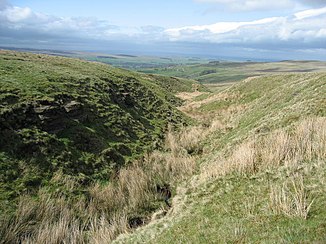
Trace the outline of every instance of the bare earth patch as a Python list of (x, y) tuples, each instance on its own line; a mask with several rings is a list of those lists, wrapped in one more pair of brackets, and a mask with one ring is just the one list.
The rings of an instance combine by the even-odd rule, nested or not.
[(194, 98), (204, 94), (210, 94), (207, 92), (201, 92), (198, 91), (194, 92), (182, 92), (177, 94), (176, 97), (177, 97), (183, 100), (192, 100)]

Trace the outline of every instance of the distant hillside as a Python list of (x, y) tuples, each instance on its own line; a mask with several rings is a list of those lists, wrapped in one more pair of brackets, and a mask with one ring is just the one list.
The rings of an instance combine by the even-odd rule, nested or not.
[(256, 76), (280, 74), (285, 73), (326, 72), (326, 62), (318, 61), (293, 61), (271, 62), (250, 62), (252, 61), (243, 62), (210, 61), (211, 62), (196, 64), (183, 64), (166, 67), (142, 69), (141, 71), (147, 73), (157, 74), (180, 77), (196, 80), (213, 88), (216, 86), (221, 86), (227, 83), (238, 82), (246, 78)]
[(37, 190), (41, 184), (46, 184), (55, 171), (62, 170), (66, 174), (74, 176), (82, 183), (87, 184), (93, 180), (106, 179), (118, 169), (127, 163), (139, 157), (145, 152), (157, 147), (165, 134), (169, 123), (176, 124), (185, 124), (187, 119), (180, 112), (175, 109), (175, 105), (181, 105), (182, 101), (174, 96), (175, 91), (191, 91), (194, 81), (165, 77), (149, 76), (112, 67), (104, 64), (66, 58), (8, 51), (0, 51), (0, 184), (1, 202), (14, 198), (20, 194)]

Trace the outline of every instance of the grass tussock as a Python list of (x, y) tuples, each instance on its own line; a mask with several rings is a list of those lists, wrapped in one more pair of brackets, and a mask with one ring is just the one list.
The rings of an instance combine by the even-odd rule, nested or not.
[(308, 200), (311, 198), (308, 193), (307, 188), (304, 183), (303, 177), (297, 175), (290, 180), (286, 182), (281, 185), (271, 186), (270, 199), (270, 207), (273, 213), (278, 214), (283, 214), (289, 217), (297, 217), (307, 219), (310, 209), (313, 203), (313, 200)]
[(213, 162), (203, 167), (203, 172), (202, 176), (205, 178), (214, 178), (222, 176), (232, 172), (237, 172), (241, 174), (254, 174), (270, 167), (277, 167), (282, 165), (289, 166), (302, 163), (302, 162), (315, 160), (319, 161), (326, 157), (326, 118), (320, 117), (322, 118), (313, 118), (304, 120), (299, 123), (292, 129), (280, 129), (264, 136), (251, 139), (242, 143), (234, 150), (226, 156), (221, 156)]
[(200, 139), (204, 137), (200, 128), (191, 129), (185, 128), (179, 132), (174, 132), (170, 130), (167, 136), (164, 151), (155, 151), (146, 155), (143, 159), (133, 163), (126, 167), (119, 170), (113, 180), (108, 184), (95, 183), (89, 187), (77, 197), (72, 197), (71, 193), (83, 187), (72, 178), (61, 173), (56, 173), (52, 179), (53, 185), (60, 184), (65, 191), (50, 190), (41, 188), (36, 199), (26, 195), (20, 199), (16, 213), (1, 220), (0, 225), (1, 243), (107, 243), (115, 239), (117, 235), (131, 231), (132, 229), (149, 221), (153, 210), (157, 209), (164, 203), (157, 197), (156, 186), (167, 183), (174, 187), (181, 181), (185, 180), (195, 173), (196, 165), (193, 153), (199, 147)]
[(209, 134), (218, 130), (225, 130), (225, 125), (218, 119), (210, 120), (209, 124), (205, 126), (205, 125), (196, 126), (188, 127), (183, 128), (180, 133), (176, 134), (171, 131), (171, 128), (169, 131), (166, 138), (165, 145), (166, 149), (171, 151), (172, 155), (176, 156), (191, 155), (197, 155), (202, 153), (203, 147), (201, 143)]
[(202, 140), (205, 135), (203, 135), (204, 131), (204, 129), (200, 126), (196, 127), (185, 128), (181, 133), (175, 135), (170, 129), (167, 135), (167, 137), (165, 145), (166, 148), (170, 149), (172, 155), (177, 156), (177, 157), (181, 155), (192, 154), (201, 150), (199, 141), (200, 142)]
[(117, 215), (112, 218), (111, 221), (107, 220), (104, 216), (102, 216), (93, 220), (90, 227), (90, 231), (89, 243), (101, 244), (102, 243), (108, 243), (115, 239), (118, 235), (129, 232), (130, 228), (128, 223), (128, 219), (126, 215), (122, 214), (121, 215)]
[(51, 197), (47, 194), (40, 192), (39, 195), (40, 199), (37, 201), (31, 197), (25, 196), (20, 199), (17, 211), (14, 216), (4, 218), (1, 222), (1, 243), (80, 243), (81, 241), (83, 226), (84, 223), (78, 220), (75, 215), (78, 210), (78, 203), (75, 204), (75, 209), (72, 209), (69, 205), (69, 200), (62, 196), (56, 195)]

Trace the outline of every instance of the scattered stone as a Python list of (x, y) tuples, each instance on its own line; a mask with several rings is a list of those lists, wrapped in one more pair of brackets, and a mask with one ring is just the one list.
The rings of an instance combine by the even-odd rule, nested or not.
[(81, 105), (82, 104), (76, 101), (72, 101), (70, 102), (65, 105), (64, 106), (65, 111), (68, 113), (72, 111), (78, 110), (80, 107)]

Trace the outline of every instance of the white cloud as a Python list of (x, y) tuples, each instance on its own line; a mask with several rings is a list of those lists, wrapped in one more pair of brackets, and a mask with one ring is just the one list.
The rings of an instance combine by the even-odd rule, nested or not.
[(0, 14), (10, 22), (18, 22), (23, 21), (31, 17), (32, 16), (32, 12), (30, 8), (24, 7), (26, 8), (14, 7), (9, 7), (11, 8), (7, 8)]
[(299, 12), (294, 14), (294, 16), (295, 16), (297, 20), (306, 19), (304, 18), (309, 18), (317, 16), (324, 14), (326, 14), (326, 7), (318, 9), (312, 9)]
[[(15, 35), (23, 32), (26, 37), (26, 39), (31, 38), (33, 39), (37, 37), (38, 39), (42, 38), (42, 33), (46, 39), (49, 34), (58, 38), (85, 38), (103, 40), (124, 40), (133, 37), (135, 41), (137, 39), (144, 41), (144, 36), (148, 40), (162, 39), (164, 28), (155, 26), (133, 27), (112, 25), (106, 21), (102, 21), (95, 18), (90, 18), (82, 17), (78, 18), (74, 17), (61, 17), (49, 15), (32, 11), (30, 8), (26, 7), (23, 8), (10, 5), (5, 0), (0, 0), (0, 5), (4, 7), (0, 10), (0, 37), (6, 38), (11, 33), (16, 32)], [(42, 42), (44, 40), (37, 40)]]
[(188, 26), (180, 28), (168, 29), (165, 32), (171, 41), (181, 41), (204, 42), (224, 44), (251, 45), (279, 45), (281, 48), (283, 45), (304, 46), (317, 46), (321, 48), (326, 48), (326, 37), (325, 33), (326, 27), (326, 8), (321, 8), (297, 13), (293, 16), (268, 18), (247, 22), (220, 22), (212, 25), (192, 26)]
[(207, 31), (213, 34), (220, 34), (229, 32), (237, 29), (242, 26), (256, 25), (265, 24), (275, 21), (277, 18), (264, 18), (266, 19), (255, 20), (257, 21), (245, 22), (220, 22), (215, 24), (209, 25), (188, 26), (179, 28), (174, 28), (165, 30), (165, 33), (170, 36), (176, 38), (180, 37), (182, 32), (193, 33), (197, 31)]
[(287, 9), (292, 9), (299, 4), (306, 6), (313, 6), (315, 7), (326, 6), (326, 0), (278, 0), (274, 1), (266, 0), (193, 0), (196, 2), (202, 3), (213, 4), (226, 7), (227, 8), (236, 11), (255, 11), (264, 10)]
[[(233, 22), (220, 22), (210, 25), (197, 25), (166, 29), (156, 26), (128, 27), (111, 25), (106, 21), (102, 21), (95, 18), (66, 18), (35, 12), (28, 8), (15, 7), (2, 0), (0, 0), (0, 45), (6, 45), (18, 43), (31, 43), (36, 46), (40, 43), (48, 43), (48, 47), (60, 42), (64, 47), (68, 42), (76, 49), (78, 42), (98, 48), (102, 47), (98, 43), (105, 46), (108, 41), (115, 41), (119, 44), (124, 43), (139, 43), (149, 45), (157, 43), (159, 50), (162, 43), (173, 48), (181, 46), (185, 48), (195, 45), (201, 50), (205, 50), (212, 46), (227, 47), (232, 50), (251, 49), (273, 50), (274, 52), (283, 48), (289, 48), (297, 50), (304, 49), (326, 49), (326, 7), (298, 12), (291, 16), (266, 18), (251, 21)], [(196, 0), (230, 3), (251, 2), (248, 0)], [(253, 4), (258, 1), (252, 0)]]
[(34, 12), (29, 7), (19, 7), (8, 5), (0, 10), (0, 32), (0, 36), (6, 36), (7, 32), (11, 32), (15, 30), (18, 32), (30, 32), (28, 37), (26, 33), (26, 38), (33, 38), (33, 35), (38, 37), (43, 34), (53, 36), (57, 35), (58, 36), (62, 35), (89, 38), (101, 38), (105, 37), (105, 33), (110, 33), (119, 32), (119, 27), (111, 25), (105, 21), (101, 21), (95, 18), (82, 18), (60, 17)]
[(295, 5), (293, 1), (291, 0), (279, 0), (275, 1), (265, 0), (195, 0), (195, 2), (216, 4), (224, 6), (232, 10), (239, 11), (247, 11), (266, 10), (277, 9), (290, 8), (294, 6)]

